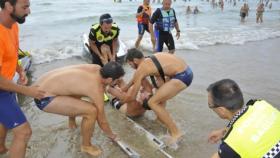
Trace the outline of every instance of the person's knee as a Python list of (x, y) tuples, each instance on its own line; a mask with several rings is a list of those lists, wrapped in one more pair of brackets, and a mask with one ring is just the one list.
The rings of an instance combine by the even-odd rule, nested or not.
[(149, 99), (147, 103), (148, 103), (148, 106), (152, 109), (160, 104), (160, 101), (157, 100), (152, 97), (152, 98)]
[(24, 127), (19, 130), (14, 131), (14, 135), (15, 139), (20, 139), (26, 142), (29, 140), (32, 134), (32, 130), (31, 130), (30, 126), (26, 126)]
[(85, 117), (89, 119), (95, 119), (97, 115), (97, 110), (93, 105), (92, 107), (87, 109), (86, 112), (86, 113)]

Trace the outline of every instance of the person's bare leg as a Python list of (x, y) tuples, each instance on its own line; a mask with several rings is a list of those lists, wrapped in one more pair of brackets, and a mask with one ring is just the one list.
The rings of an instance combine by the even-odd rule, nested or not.
[(142, 35), (138, 35), (138, 37), (135, 43), (135, 48), (138, 48), (143, 37)]
[(7, 133), (7, 129), (0, 123), (0, 154), (3, 154), (7, 152), (8, 150), (5, 145), (5, 141)]
[(95, 113), (95, 115), (90, 114), (84, 115), (83, 119), (82, 120), (81, 128), (82, 136), (82, 141), (81, 150), (82, 152), (86, 152), (92, 155), (97, 156), (101, 154), (103, 152), (96, 146), (92, 145), (90, 140), (91, 140), (92, 135), (94, 127), (95, 126), (91, 126), (94, 125), (97, 117), (97, 111), (95, 107), (93, 113)]
[(81, 151), (89, 154), (95, 156), (97, 156), (101, 154), (101, 150), (97, 147), (91, 144), (91, 139), (97, 115), (96, 109), (94, 105), (86, 101), (81, 100), (74, 97), (66, 96), (56, 96), (50, 104), (43, 109), (46, 112), (58, 114), (72, 117), (75, 116), (83, 116), (83, 119), (81, 125), (81, 130), (82, 140)]
[(163, 84), (165, 85), (161, 86), (153, 97), (151, 97), (148, 103), (150, 107), (156, 114), (158, 118), (168, 129), (170, 133), (171, 137), (171, 138), (168, 143), (171, 144), (172, 144), (178, 141), (183, 134), (178, 128), (169, 114), (166, 110), (165, 107), (160, 105), (160, 103), (172, 98), (176, 95), (181, 91), (187, 87), (181, 81), (173, 79)]
[(69, 127), (70, 129), (74, 129), (78, 127), (77, 126), (76, 122), (75, 117), (69, 117)]
[(31, 128), (28, 122), (26, 122), (21, 125), (18, 126), (13, 129), (12, 128), (13, 135), (13, 139), (12, 144), (9, 150), (9, 158), (24, 158), (25, 156), (27, 144), (30, 138), (32, 133)]

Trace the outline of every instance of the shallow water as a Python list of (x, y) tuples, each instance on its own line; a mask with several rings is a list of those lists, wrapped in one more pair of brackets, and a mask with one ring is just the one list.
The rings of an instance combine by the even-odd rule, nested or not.
[[(63, 59), (75, 56), (80, 56), (82, 53), (82, 46), (81, 37), (83, 33), (88, 33), (92, 24), (97, 23), (100, 15), (109, 12), (121, 29), (120, 36), (128, 47), (132, 47), (137, 37), (137, 27), (135, 15), (138, 5), (142, 3), (142, 0), (130, 2), (125, 0), (121, 3), (114, 3), (110, 0), (85, 0), (75, 1), (61, 0), (57, 1), (45, 0), (31, 0), (31, 14), (24, 25), (21, 25), (21, 46), (23, 49), (30, 50), (34, 58), (34, 62), (41, 63), (58, 59)], [(249, 41), (256, 41), (271, 38), (280, 37), (280, 20), (279, 16), (280, 10), (280, 1), (272, 1), (273, 5), (272, 9), (265, 8), (264, 19), (264, 24), (255, 24), (255, 9), (257, 5), (257, 1), (253, 0), (248, 1), (250, 9), (249, 16), (245, 23), (240, 23), (239, 10), (244, 1), (238, 1), (236, 6), (229, 2), (225, 2), (225, 7), (223, 11), (219, 8), (213, 9), (209, 2), (196, 0), (185, 2), (181, 0), (173, 3), (181, 30), (181, 38), (176, 41), (176, 49), (198, 49), (205, 46), (220, 44), (243, 44)], [(186, 8), (189, 4), (193, 8), (197, 5), (201, 12), (195, 16), (194, 14), (186, 15)], [(141, 46), (147, 49), (151, 49), (151, 44), (147, 32), (143, 39)], [(153, 10), (162, 6), (156, 3), (151, 3)]]

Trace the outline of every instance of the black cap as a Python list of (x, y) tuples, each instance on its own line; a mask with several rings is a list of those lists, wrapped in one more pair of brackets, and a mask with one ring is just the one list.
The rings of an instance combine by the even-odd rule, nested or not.
[(113, 20), (110, 14), (106, 13), (106, 14), (101, 15), (99, 21), (101, 25), (103, 22), (108, 23), (109, 23), (109, 24), (113, 22)]

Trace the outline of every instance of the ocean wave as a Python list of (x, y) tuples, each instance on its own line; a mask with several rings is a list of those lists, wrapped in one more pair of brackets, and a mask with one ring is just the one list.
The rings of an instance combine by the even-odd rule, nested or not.
[[(212, 32), (208, 29), (203, 27), (200, 31), (195, 29), (191, 31), (189, 29), (187, 34), (182, 34), (179, 40), (176, 39), (175, 34), (173, 34), (174, 36), (175, 45), (176, 49), (183, 49), (196, 50), (201, 48), (199, 47), (202, 47), (222, 44), (241, 45), (245, 44), (247, 42), (257, 41), (280, 37), (280, 31), (271, 30), (267, 29), (259, 30), (254, 30), (240, 31), (240, 29), (236, 28), (232, 30), (230, 34), (229, 31), (212, 31)], [(141, 46), (145, 49), (152, 49), (152, 45), (149, 36), (144, 37), (141, 42)], [(129, 47), (133, 47), (136, 39), (134, 40), (130, 40), (126, 41), (126, 43)]]
[(66, 46), (62, 48), (47, 48), (31, 50), (30, 52), (32, 56), (32, 62), (35, 64), (39, 64), (49, 62), (56, 60), (66, 59), (72, 57), (77, 56), (82, 57), (82, 55), (83, 49), (80, 47)]

